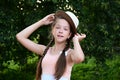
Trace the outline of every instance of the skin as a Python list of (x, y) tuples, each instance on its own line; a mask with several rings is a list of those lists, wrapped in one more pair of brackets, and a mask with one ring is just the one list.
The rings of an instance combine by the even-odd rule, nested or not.
[[(45, 25), (51, 24), (54, 20), (54, 14), (50, 14), (48, 15), (42, 19), (35, 23), (29, 26), (20, 32), (16, 35), (17, 40), (26, 48), (31, 51), (34, 52), (39, 55), (42, 55), (46, 47), (45, 45), (35, 43), (29, 39), (28, 38), (33, 32), (42, 26)], [(71, 36), (70, 27), (69, 23), (66, 20), (62, 19), (58, 19), (57, 22), (53, 28), (52, 31), (53, 37), (54, 35), (55, 42), (54, 47), (53, 45), (51, 53), (57, 55), (58, 52), (64, 49), (66, 42), (67, 39)], [(72, 50), (71, 48), (67, 56), (67, 61), (70, 62), (66, 65), (71, 65), (71, 66), (75, 63), (77, 64), (83, 61), (84, 59), (84, 55), (83, 51), (79, 42), (87, 36), (84, 34), (78, 34), (78, 33), (73, 37), (72, 41), (73, 39), (73, 43), (74, 47)]]

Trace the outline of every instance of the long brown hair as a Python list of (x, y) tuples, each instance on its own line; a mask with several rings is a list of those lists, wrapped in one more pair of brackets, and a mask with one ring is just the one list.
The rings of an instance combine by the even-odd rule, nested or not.
[(48, 50), (50, 46), (54, 41), (54, 39), (52, 39), (47, 46), (45, 50), (38, 63), (36, 73), (36, 80), (41, 80), (42, 68), (41, 66), (42, 62), (43, 59)]
[[(54, 75), (56, 80), (59, 80), (64, 73), (66, 68), (66, 60), (65, 51), (67, 51), (69, 49), (70, 45), (70, 40), (68, 38), (67, 43), (67, 45), (66, 46), (62, 52), (62, 53), (58, 59), (57, 64), (56, 62), (55, 73)], [(61, 66), (61, 67), (60, 68), (60, 66)]]
[[(72, 38), (74, 36), (74, 32), (72, 30), (70, 26), (70, 30), (72, 34), (71, 34), (71, 37), (69, 39), (67, 39), (67, 44), (66, 44), (66, 47), (63, 49), (62, 53), (58, 59), (55, 67), (55, 72), (54, 75), (56, 80), (59, 80), (64, 73), (66, 68), (66, 56), (65, 56), (65, 51), (67, 51), (69, 48), (70, 47), (70, 43)], [(41, 80), (41, 75), (42, 75), (42, 67), (41, 67), (41, 64), (44, 57), (52, 43), (53, 44), (54, 41), (54, 38), (53, 37), (47, 46), (43, 54), (43, 56), (40, 58), (39, 62), (38, 61), (37, 70), (36, 70), (36, 80)], [(57, 21), (57, 19), (65, 19), (63, 17), (56, 17), (54, 22), (53, 22), (52, 27), (54, 27), (55, 24), (56, 24)], [(61, 67), (59, 67), (60, 65)], [(71, 25), (70, 25), (71, 26)]]

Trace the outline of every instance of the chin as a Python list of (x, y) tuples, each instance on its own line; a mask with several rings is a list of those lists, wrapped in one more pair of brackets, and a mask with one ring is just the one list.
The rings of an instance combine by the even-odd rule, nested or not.
[(67, 41), (65, 40), (56, 40), (56, 42), (61, 43), (65, 43)]

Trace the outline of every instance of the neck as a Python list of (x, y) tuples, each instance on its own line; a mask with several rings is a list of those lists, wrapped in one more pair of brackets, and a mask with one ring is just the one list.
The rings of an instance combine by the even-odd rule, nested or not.
[(66, 44), (64, 43), (55, 43), (54, 47), (53, 45), (53, 50), (54, 52), (58, 52), (63, 51), (64, 47), (65, 49)]

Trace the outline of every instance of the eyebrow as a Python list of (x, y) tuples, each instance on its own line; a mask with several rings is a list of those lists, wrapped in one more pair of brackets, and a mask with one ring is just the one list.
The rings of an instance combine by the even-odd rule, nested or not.
[[(65, 26), (63, 27), (68, 28), (70, 27), (65, 25)], [(60, 24), (56, 24), (58, 26), (62, 26)]]

